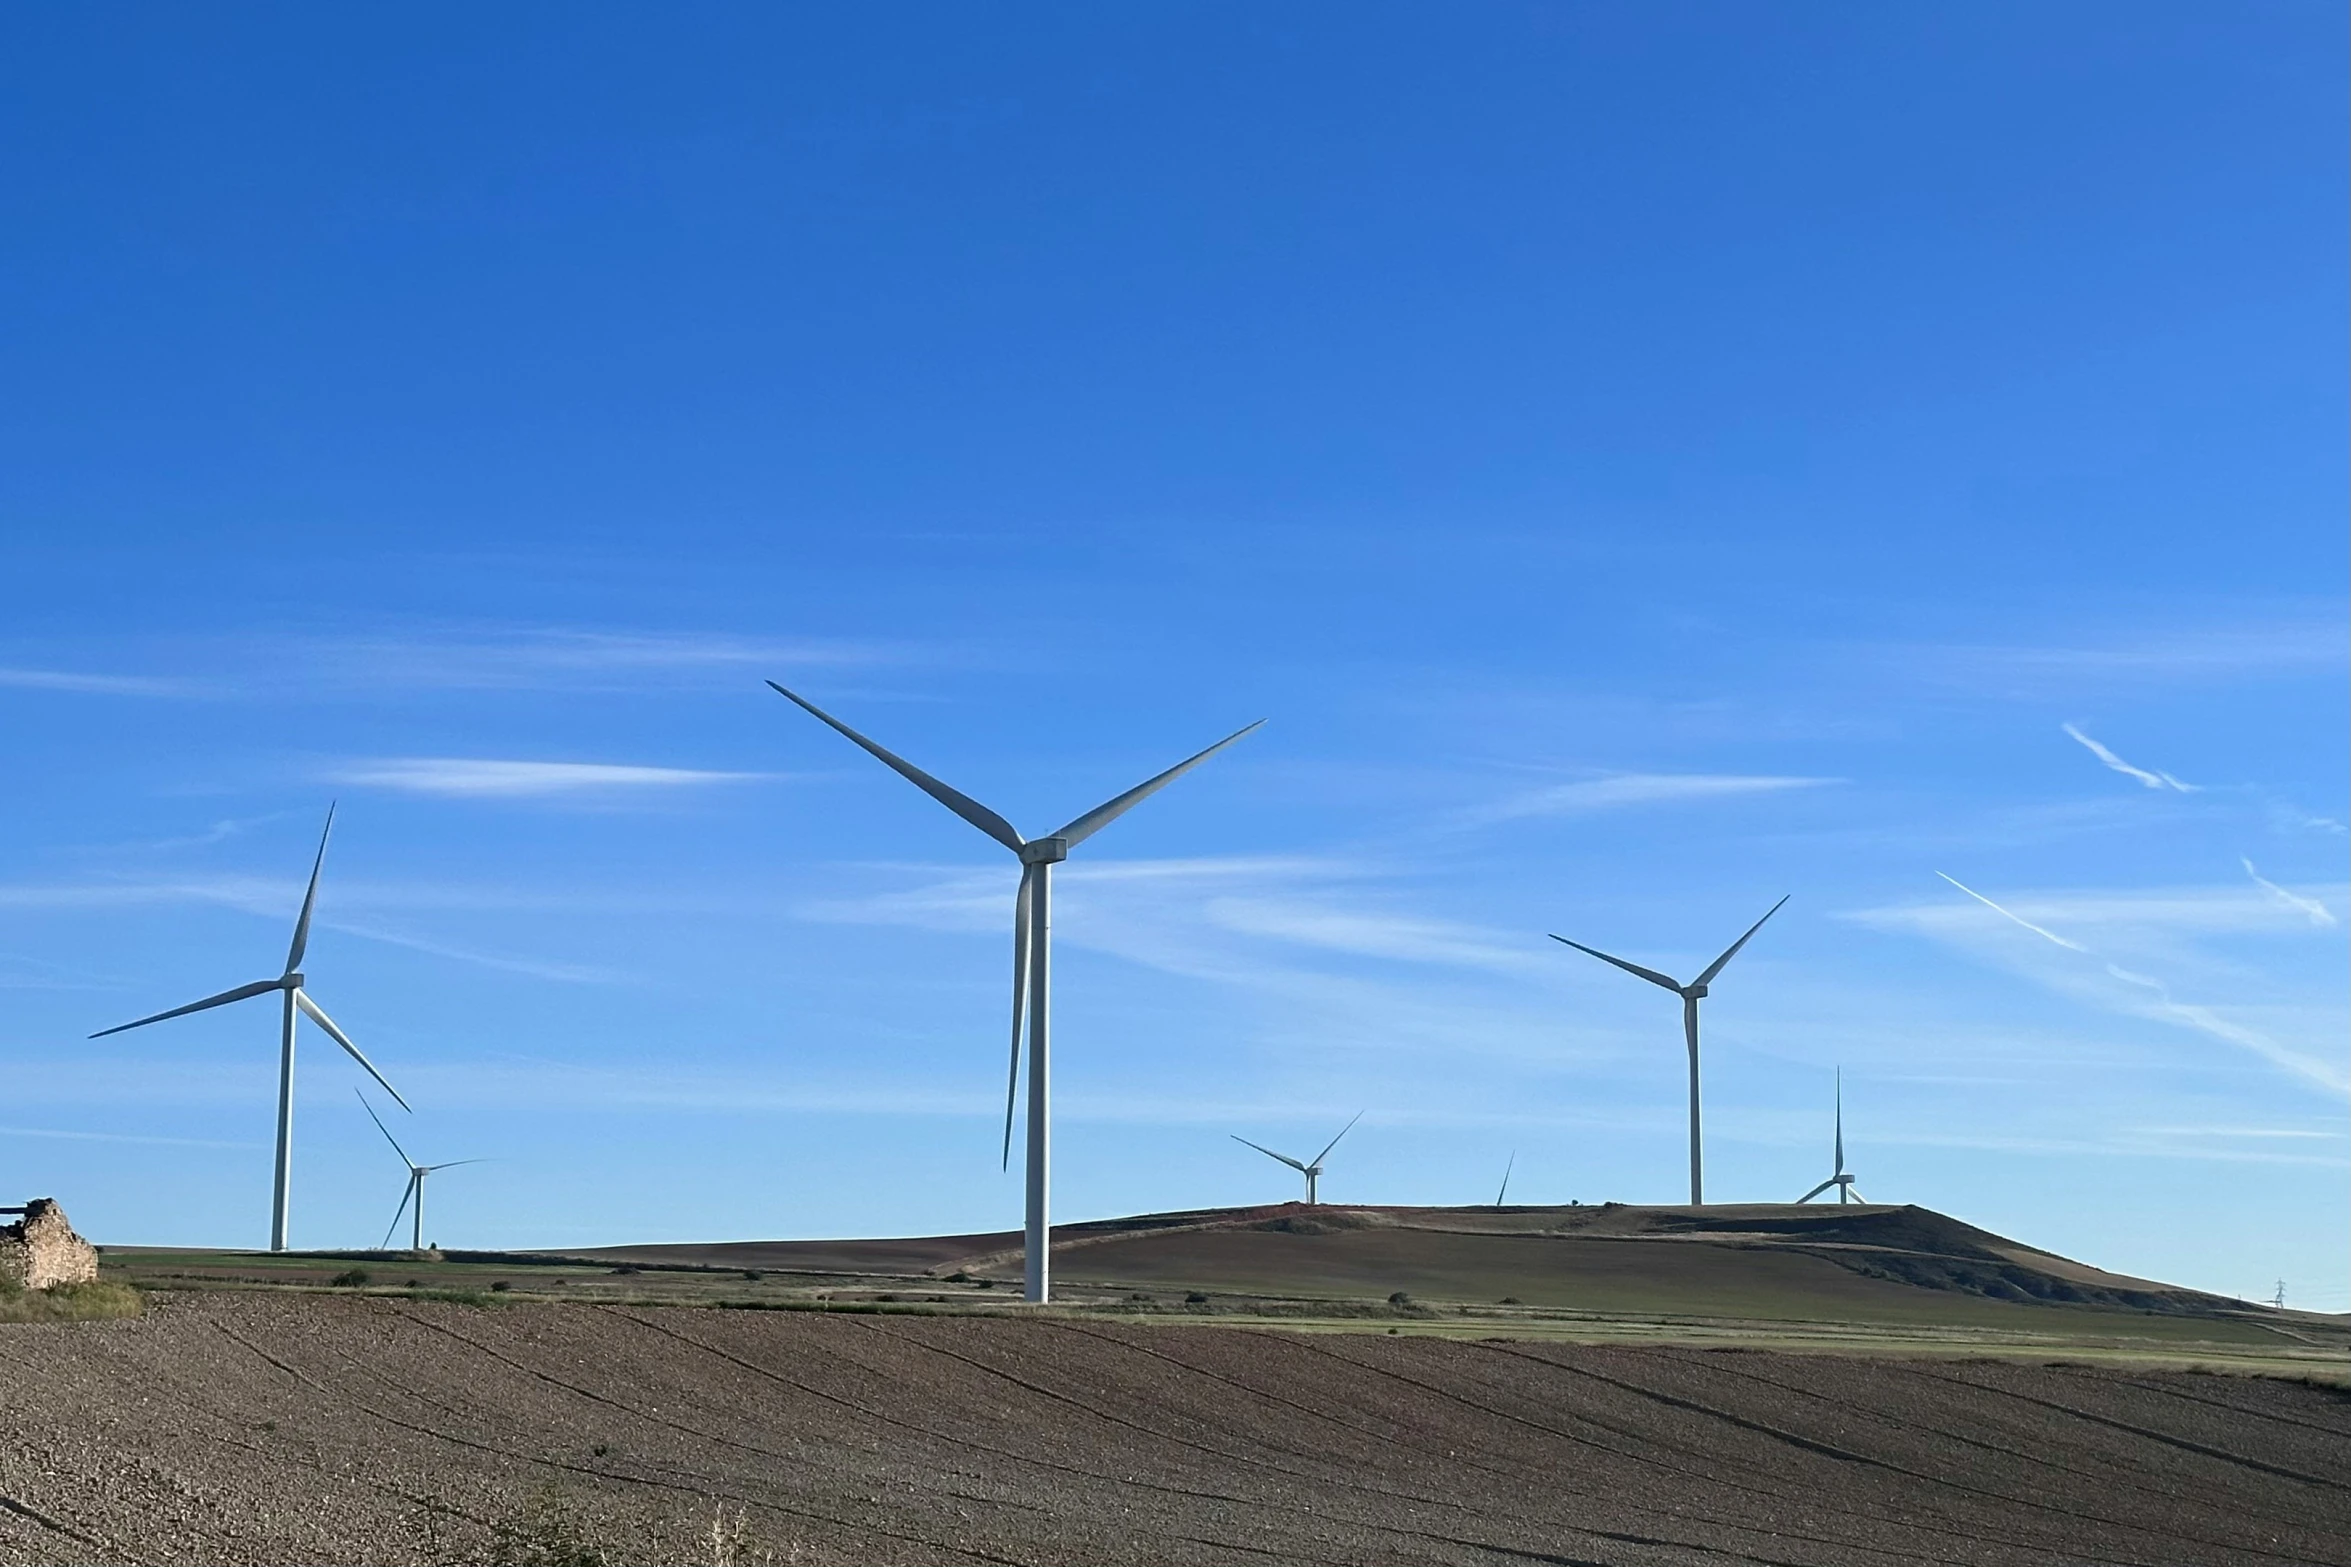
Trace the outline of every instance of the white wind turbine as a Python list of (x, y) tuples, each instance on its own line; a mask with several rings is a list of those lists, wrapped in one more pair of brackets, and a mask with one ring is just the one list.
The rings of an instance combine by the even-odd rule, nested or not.
[(1049, 1300), (1049, 1040), (1051, 867), (1067, 858), (1069, 850), (1178, 777), (1262, 724), (1251, 724), (1171, 768), (1039, 838), (1026, 840), (1001, 816), (868, 739), (778, 683), (769, 680), (770, 687), (849, 739), (1019, 857), (1023, 867), (1014, 910), (1014, 967), (1011, 1059), (1008, 1078), (1003, 1160), (1008, 1169), (1014, 1104), (1020, 1073), (1024, 1011), (1028, 1037), (1028, 1094), (1026, 1128), (1025, 1299), (1036, 1304)]
[(1841, 1067), (1836, 1076), (1834, 1151), (1834, 1174), (1797, 1200), (1798, 1204), (1807, 1203), (1832, 1187), (1837, 1188), (1839, 1204), (1856, 1203), (1866, 1204), (1866, 1200), (1854, 1186), (1855, 1177), (1846, 1171), (1842, 1135), (1841, 1096)]
[(1311, 1161), (1303, 1162), (1232, 1134), (1233, 1140), (1240, 1142), (1300, 1172), (1305, 1178), (1305, 1203), (1310, 1206), (1318, 1204), (1317, 1188), (1323, 1161), (1359, 1119), (1364, 1111), (1360, 1111)]
[(94, 1034), (93, 1039), (277, 991), (283, 993), (278, 1113), (270, 1250), (287, 1250), (294, 1067), (297, 1013), (306, 1015), (366, 1070), (405, 1109), (411, 1108), (359, 1049), (308, 995), (300, 965), (306, 950), (324, 857), (335, 811), (331, 804), (289, 950), (285, 970), (278, 978), (262, 980)]
[(486, 1161), (478, 1158), (425, 1165), (416, 1164), (405, 1152), (359, 1091), (355, 1089), (364, 1109), (408, 1169), (409, 1177), (401, 1202), (388, 1226), (380, 1249), (387, 1245), (403, 1213), (409, 1210), (411, 1198), (414, 1202), (411, 1251), (424, 1252), (422, 1221), (425, 1177), (436, 1171)]
[(1703, 1205), (1702, 1180), (1699, 1045), (1699, 1003), (1709, 992), (1710, 983), (1765, 922), (1789, 900), (1786, 895), (1687, 986), (1661, 973), (1554, 934), (1552, 938), (1678, 994), (1682, 999), (1689, 1070), (1690, 1205)]

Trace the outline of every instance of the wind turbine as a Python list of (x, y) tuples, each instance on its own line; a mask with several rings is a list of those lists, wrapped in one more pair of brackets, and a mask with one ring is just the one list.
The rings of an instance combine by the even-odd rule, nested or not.
[(1789, 900), (1786, 895), (1686, 987), (1661, 973), (1554, 934), (1552, 938), (1678, 994), (1682, 999), (1689, 1067), (1690, 1205), (1703, 1205), (1702, 1182), (1699, 1038), (1699, 1003), (1709, 992), (1710, 983), (1756, 932)]
[(1807, 1203), (1832, 1187), (1837, 1188), (1839, 1205), (1845, 1205), (1849, 1202), (1867, 1204), (1854, 1185), (1855, 1177), (1845, 1170), (1841, 1109), (1841, 1067), (1836, 1078), (1834, 1153), (1834, 1174), (1797, 1200), (1799, 1204)]
[(297, 1013), (306, 1015), (368, 1072), (405, 1110), (410, 1108), (396, 1090), (306, 992), (300, 965), (306, 950), (324, 856), (335, 815), (331, 804), (293, 936), (284, 972), (278, 978), (262, 980), (88, 1036), (93, 1039), (277, 991), (283, 992), (278, 1113), (270, 1251), (287, 1250), (294, 1065)]
[(1026, 1129), (1025, 1298), (1034, 1304), (1049, 1300), (1049, 1042), (1051, 866), (1066, 859), (1070, 850), (1150, 795), (1262, 724), (1254, 723), (1038, 839), (1024, 839), (1006, 819), (875, 743), (780, 684), (769, 680), (770, 687), (852, 741), (1019, 857), (1022, 867), (1014, 914), (1012, 1036), (1002, 1163), (1008, 1169), (1014, 1105), (1020, 1074), (1024, 1010), (1028, 1043), (1028, 1093)]
[(481, 1159), (470, 1159), (431, 1165), (417, 1165), (399, 1144), (365, 1099), (364, 1094), (354, 1088), (363, 1107), (409, 1170), (409, 1179), (400, 1205), (396, 1210), (378, 1250), (387, 1244), (400, 1219), (414, 1198), (412, 1251), (421, 1252), (425, 1250), (422, 1239), (422, 1215), (425, 1177), (439, 1170), (486, 1161)]
[(1303, 1162), (1232, 1134), (1234, 1140), (1242, 1143), (1302, 1173), (1306, 1183), (1306, 1205), (1318, 1205), (1317, 1186), (1324, 1159), (1360, 1118), (1364, 1112), (1360, 1111), (1311, 1161)]

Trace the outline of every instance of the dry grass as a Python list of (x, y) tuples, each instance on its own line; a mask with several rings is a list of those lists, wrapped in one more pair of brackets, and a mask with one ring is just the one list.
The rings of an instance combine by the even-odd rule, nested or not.
[(102, 1320), (139, 1317), (144, 1313), (144, 1299), (135, 1288), (108, 1279), (34, 1290), (0, 1286), (0, 1324)]

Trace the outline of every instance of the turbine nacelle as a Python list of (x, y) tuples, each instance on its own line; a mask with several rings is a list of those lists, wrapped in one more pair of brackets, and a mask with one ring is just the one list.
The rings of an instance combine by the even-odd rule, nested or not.
[(306, 983), (306, 976), (298, 971), (290, 971), (281, 977), (278, 982), (279, 988), (290, 990), (298, 989), (304, 987)]
[(1695, 1001), (1705, 998), (1709, 993), (1709, 986), (1701, 983), (1680, 988), (1680, 993), (1686, 1000)]
[(1052, 864), (1063, 862), (1068, 858), (1070, 844), (1068, 839), (1058, 836), (1049, 836), (1023, 842), (1018, 852), (1019, 859), (1025, 865)]

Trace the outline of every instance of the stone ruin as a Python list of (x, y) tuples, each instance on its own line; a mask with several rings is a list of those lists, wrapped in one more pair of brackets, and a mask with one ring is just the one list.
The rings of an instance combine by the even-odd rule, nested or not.
[(0, 1225), (0, 1288), (12, 1287), (37, 1289), (94, 1281), (98, 1275), (97, 1249), (73, 1231), (60, 1206), (51, 1198), (34, 1199), (20, 1208), (0, 1207), (0, 1215), (21, 1214), (17, 1223)]

